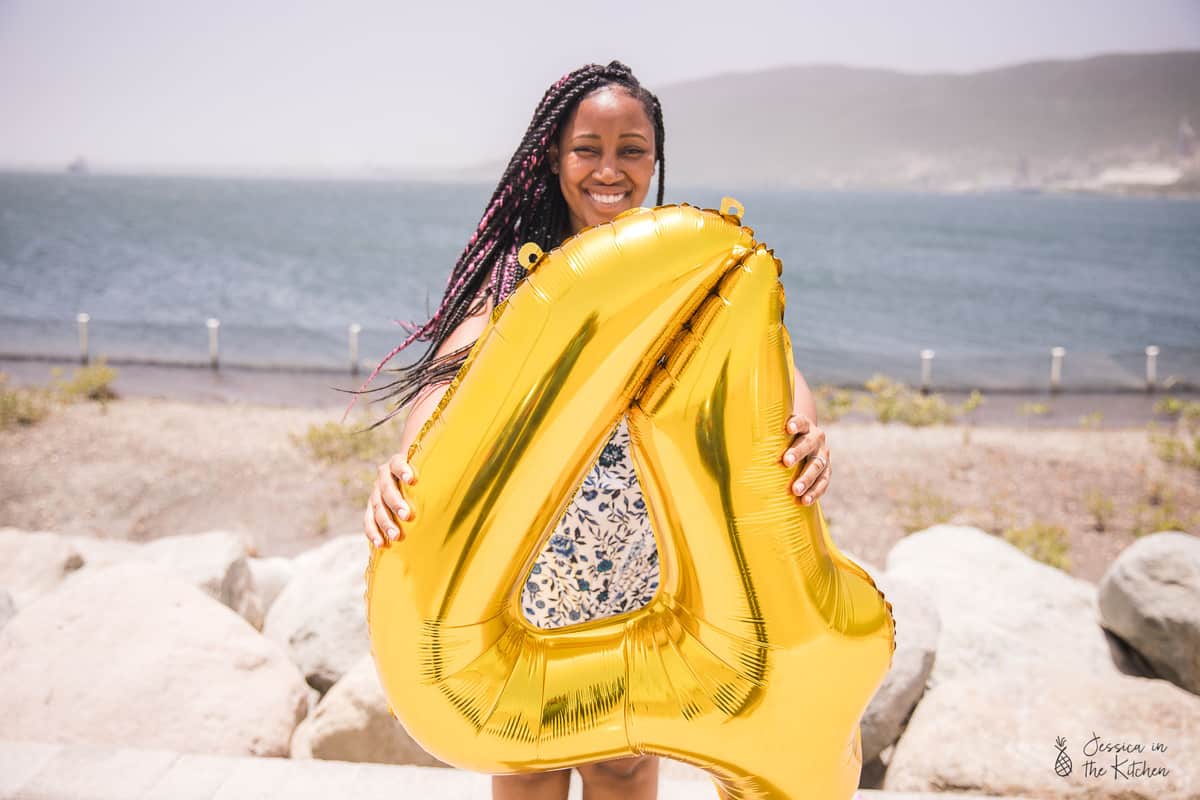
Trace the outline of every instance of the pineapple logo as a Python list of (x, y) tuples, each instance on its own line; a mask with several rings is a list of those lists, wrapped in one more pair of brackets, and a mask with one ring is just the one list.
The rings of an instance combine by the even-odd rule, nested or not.
[(1058, 752), (1055, 763), (1055, 771), (1058, 776), (1065, 778), (1071, 774), (1073, 767), (1072, 762), (1065, 749), (1066, 745), (1065, 737), (1059, 736), (1056, 739), (1056, 745)]

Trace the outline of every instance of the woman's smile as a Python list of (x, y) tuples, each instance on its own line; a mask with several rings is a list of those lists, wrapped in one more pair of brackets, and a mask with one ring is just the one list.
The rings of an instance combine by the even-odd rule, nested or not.
[(621, 191), (617, 192), (595, 189), (585, 190), (589, 198), (598, 205), (605, 209), (610, 209), (619, 204), (628, 197), (629, 191)]

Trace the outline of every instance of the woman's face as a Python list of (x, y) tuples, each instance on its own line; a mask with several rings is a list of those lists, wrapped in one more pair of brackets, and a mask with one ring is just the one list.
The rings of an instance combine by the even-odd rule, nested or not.
[(648, 192), (655, 167), (655, 146), (653, 126), (642, 104), (621, 87), (610, 85), (593, 91), (580, 102), (560, 133), (559, 141), (549, 146), (551, 170), (558, 175), (560, 186), (568, 207), (572, 233), (609, 221), (622, 211), (641, 206)]

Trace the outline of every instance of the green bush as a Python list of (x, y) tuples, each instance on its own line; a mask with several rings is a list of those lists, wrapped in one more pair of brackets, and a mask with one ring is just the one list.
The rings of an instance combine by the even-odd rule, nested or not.
[(864, 384), (869, 394), (865, 399), (865, 407), (879, 421), (885, 423), (896, 421), (916, 427), (954, 422), (959, 416), (973, 410), (984, 402), (984, 396), (978, 391), (973, 391), (965, 402), (956, 406), (947, 402), (941, 395), (934, 393), (926, 395), (882, 374), (877, 374)]
[(1171, 425), (1164, 433), (1156, 422), (1152, 421), (1148, 426), (1149, 438), (1157, 456), (1166, 463), (1177, 464), (1200, 471), (1200, 402), (1192, 401), (1184, 401), (1172, 396), (1167, 396), (1157, 402), (1154, 409), (1156, 413), (1169, 414), (1174, 419)]
[(1147, 486), (1144, 498), (1135, 505), (1132, 532), (1136, 538), (1152, 533), (1168, 530), (1188, 532), (1200, 522), (1200, 514), (1193, 514), (1190, 519), (1185, 519), (1176, 506), (1174, 490), (1161, 480), (1154, 480)]
[(22, 388), (8, 386), (8, 374), (0, 372), (0, 430), (6, 430), (21, 425), (32, 425), (46, 418), (51, 410), (54, 398), (49, 390), (43, 387)]
[(61, 401), (71, 403), (81, 400), (99, 401), (103, 404), (118, 397), (111, 384), (117, 379), (118, 371), (107, 365), (105, 357), (100, 357), (95, 364), (76, 368), (70, 380), (63, 380), (61, 368), (51, 369), (53, 379), (51, 385)]
[(344, 424), (332, 421), (317, 425), (310, 425), (303, 434), (289, 433), (289, 440), (315, 460), (334, 466), (339, 486), (344, 496), (356, 502), (362, 501), (371, 490), (377, 478), (378, 465), (388, 461), (397, 451), (400, 434), (404, 424), (403, 413), (371, 429), (364, 409), (362, 425)]
[(1065, 571), (1070, 568), (1069, 543), (1066, 530), (1060, 526), (1035, 522), (1029, 526), (1021, 528), (1009, 528), (1003, 535), (1004, 539), (1038, 561)]
[(813, 394), (817, 408), (818, 418), (823, 426), (827, 422), (835, 422), (848, 413), (854, 410), (855, 402), (852, 392), (829, 385), (820, 385)]
[(386, 424), (367, 431), (359, 431), (337, 422), (329, 422), (319, 425), (310, 425), (303, 435), (289, 434), (292, 442), (318, 460), (333, 464), (352, 462), (363, 462), (382, 463), (394, 454), (398, 434), (397, 429)]
[(1051, 409), (1050, 405), (1046, 403), (1023, 403), (1018, 409), (1018, 413), (1023, 416), (1042, 416), (1048, 414)]
[(1154, 406), (1154, 412), (1172, 416), (1189, 425), (1200, 424), (1200, 401), (1186, 401), (1171, 395), (1167, 395), (1160, 399)]

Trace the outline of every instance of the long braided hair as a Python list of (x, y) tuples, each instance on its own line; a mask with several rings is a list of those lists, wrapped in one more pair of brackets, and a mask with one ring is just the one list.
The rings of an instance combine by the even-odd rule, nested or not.
[[(663, 116), (658, 98), (642, 86), (627, 65), (615, 60), (607, 65), (589, 64), (565, 75), (546, 91), (467, 245), (452, 270), (439, 308), (426, 323), (399, 322), (412, 332), (379, 363), (344, 412), (343, 421), (360, 394), (392, 389), (376, 401), (395, 398), (393, 411), (365, 430), (369, 430), (387, 421), (418, 395), (425, 385), (451, 381), (465, 361), (472, 344), (435, 358), (437, 350), (463, 320), (482, 311), (489, 297), (494, 308), (507, 298), (527, 272), (517, 259), (518, 247), (532, 240), (546, 253), (570, 235), (568, 209), (556, 174), (550, 171), (548, 148), (581, 100), (594, 90), (616, 84), (642, 103), (655, 131), (655, 156), (659, 166), (656, 205), (663, 205), (665, 164)], [(415, 341), (429, 341), (427, 351), (411, 366), (386, 371), (401, 375), (390, 384), (364, 391), (391, 358)]]

